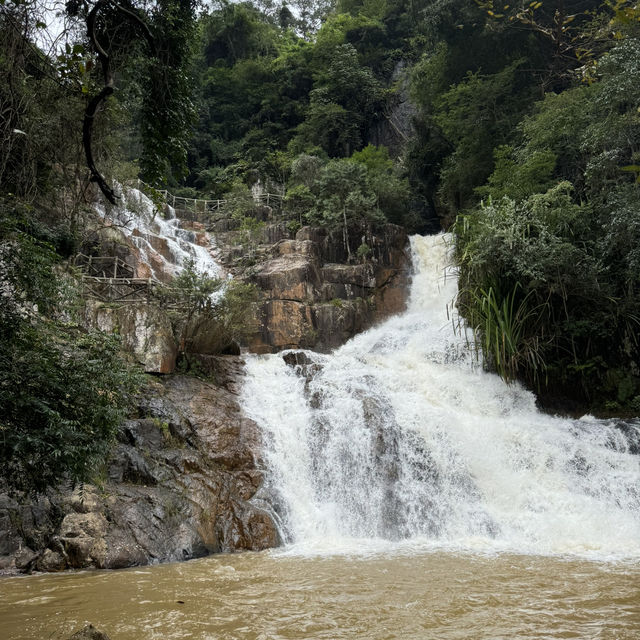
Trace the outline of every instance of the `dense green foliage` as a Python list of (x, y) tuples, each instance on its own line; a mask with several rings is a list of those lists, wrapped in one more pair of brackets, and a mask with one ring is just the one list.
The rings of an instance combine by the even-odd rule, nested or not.
[(72, 320), (75, 295), (73, 279), (59, 270), (59, 257), (46, 239), (47, 230), (37, 226), (24, 211), (15, 211), (7, 201), (0, 201), (0, 294), (2, 298), (0, 309), (0, 460), (1, 476), (11, 488), (28, 491), (42, 490), (63, 480), (78, 481), (89, 479), (111, 443), (129, 405), (129, 397), (138, 383), (137, 374), (121, 359), (117, 338), (82, 328)]
[[(640, 401), (640, 341), (640, 253), (640, 188), (636, 163), (640, 140), (639, 93), (640, 41), (629, 35), (599, 59), (596, 82), (545, 96), (519, 126), (519, 146), (497, 148), (495, 170), (479, 192), (486, 198), (481, 205), (460, 216), (456, 225), (458, 259), (462, 267), (462, 310), (483, 333), (486, 353), (506, 378), (521, 377), (541, 389), (590, 402), (595, 408), (612, 410), (625, 407), (637, 412)], [(503, 342), (510, 343), (512, 332), (495, 328), (500, 322), (493, 311), (494, 303), (507, 309), (518, 330), (509, 353), (501, 352)]]
[[(208, 197), (219, 197), (231, 189), (238, 179), (251, 183), (259, 179), (273, 192), (287, 193), (291, 218), (300, 217), (305, 196), (298, 181), (290, 178), (298, 157), (314, 156), (324, 163), (349, 157), (371, 144), (373, 132), (397, 98), (398, 90), (391, 85), (391, 74), (402, 53), (397, 51), (389, 58), (386, 44), (398, 45), (398, 37), (389, 38), (382, 23), (354, 6), (352, 12), (334, 13), (326, 19), (313, 39), (305, 38), (298, 22), (286, 23), (246, 2), (238, 4), (224, 4), (201, 20), (201, 52), (196, 66), (199, 86), (200, 123), (197, 128), (189, 158), (191, 174), (185, 184)], [(410, 218), (406, 172), (384, 155), (386, 174), (392, 178), (388, 190), (380, 168), (368, 167), (368, 180), (377, 182), (379, 192), (366, 194), (376, 209), (390, 212), (390, 220), (403, 223)], [(402, 192), (400, 200), (393, 201), (397, 192)]]
[[(628, 1), (569, 0), (494, 6), (493, 0), (357, 0), (239, 3), (222, 0), (200, 14), (191, 0), (160, 0), (151, 3), (123, 2), (147, 26), (155, 44), (151, 48), (135, 21), (125, 20), (114, 3), (103, 3), (97, 33), (113, 64), (116, 90), (95, 117), (92, 148), (98, 167), (110, 180), (138, 177), (188, 197), (227, 198), (240, 242), (252, 250), (262, 229), (249, 188), (258, 187), (284, 197), (279, 215), (292, 235), (304, 224), (322, 225), (342, 236), (346, 253), (354, 263), (369, 256), (368, 233), (388, 221), (413, 231), (453, 228), (460, 271), (459, 311), (476, 330), (486, 363), (508, 380), (524, 380), (551, 407), (637, 414), (640, 409), (640, 112), (640, 25), (637, 7)], [(47, 56), (36, 44), (42, 31), (38, 1), (0, 0), (0, 207), (4, 226), (0, 247), (1, 325), (0, 416), (2, 475), (19, 488), (40, 488), (64, 478), (79, 479), (88, 475), (91, 461), (104, 451), (124, 410), (132, 379), (111, 338), (82, 330), (73, 323), (73, 303), (58, 265), (81, 244), (95, 190), (89, 185), (82, 144), (82, 112), (103, 85), (94, 43), (86, 38), (86, 18), (97, 2), (67, 4), (78, 31), (67, 33), (67, 45)], [(172, 291), (176, 333), (182, 352), (225, 350), (249, 330), (256, 292), (240, 284), (228, 284), (225, 297), (210, 297), (219, 285), (188, 269)]]
[(198, 271), (191, 261), (172, 282), (170, 286), (159, 291), (163, 304), (171, 308), (170, 315), (179, 353), (184, 360), (186, 370), (191, 365), (190, 356), (194, 353), (218, 354), (227, 352), (252, 333), (255, 329), (255, 304), (257, 300), (257, 290), (254, 285), (234, 280), (225, 282)]
[[(150, 184), (163, 184), (169, 174), (182, 178), (187, 174), (187, 153), (191, 130), (196, 118), (196, 113), (193, 101), (194, 86), (190, 71), (196, 32), (195, 16), (196, 4), (195, 0), (159, 0), (149, 14), (148, 21), (154, 44), (154, 56), (146, 56), (139, 62), (144, 78), (138, 89), (141, 95), (140, 120), (142, 151), (140, 159), (141, 177)], [(130, 78), (129, 84), (139, 83)]]
[[(91, 478), (112, 442), (138, 382), (138, 376), (121, 355), (117, 338), (82, 328), (78, 314), (78, 283), (75, 275), (64, 268), (63, 260), (71, 256), (83, 240), (93, 198), (82, 146), (82, 119), (87, 97), (97, 86), (84, 43), (77, 41), (47, 55), (34, 44), (42, 35), (37, 3), (2, 2), (0, 8), (0, 226), (0, 478), (13, 490), (38, 491), (65, 481), (81, 481)], [(122, 171), (114, 170), (123, 114), (114, 103), (96, 122), (93, 133), (94, 158), (116, 178)]]

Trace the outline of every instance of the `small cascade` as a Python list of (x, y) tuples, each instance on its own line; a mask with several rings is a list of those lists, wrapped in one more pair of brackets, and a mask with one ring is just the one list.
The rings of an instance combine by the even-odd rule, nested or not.
[(137, 277), (149, 277), (162, 281), (167, 281), (177, 274), (188, 261), (193, 261), (196, 270), (214, 277), (222, 277), (222, 268), (214, 259), (208, 246), (209, 242), (204, 233), (188, 228), (183, 228), (183, 224), (172, 207), (167, 206), (164, 217), (157, 211), (152, 201), (138, 189), (130, 188), (123, 188), (123, 205), (107, 209), (102, 205), (95, 205), (98, 213), (121, 231), (138, 253)]
[(413, 237), (411, 247), (415, 272), (408, 311), (358, 336), (329, 356), (306, 352), (308, 365), (288, 366), (280, 355), (254, 356), (247, 359), (248, 376), (242, 392), (243, 409), (261, 425), (265, 437), (267, 482), (275, 514), (289, 549), (299, 553), (323, 553), (429, 549), (438, 548), (552, 554), (579, 554), (599, 558), (640, 556), (640, 423), (618, 424), (589, 417), (574, 421), (542, 414), (536, 409), (534, 396), (517, 384), (506, 385), (498, 376), (484, 372), (472, 347), (472, 336), (454, 325), (450, 311), (457, 291), (456, 275), (449, 267), (449, 236)]

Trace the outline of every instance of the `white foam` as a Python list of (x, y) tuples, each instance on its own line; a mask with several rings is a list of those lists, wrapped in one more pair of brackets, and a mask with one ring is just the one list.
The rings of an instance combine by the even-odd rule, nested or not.
[[(140, 252), (140, 260), (149, 266), (153, 278), (162, 279), (161, 272), (177, 276), (188, 261), (192, 261), (197, 271), (217, 278), (222, 276), (222, 269), (212, 256), (209, 249), (196, 243), (194, 231), (181, 228), (179, 219), (175, 217), (175, 210), (167, 206), (167, 218), (163, 217), (156, 209), (152, 201), (138, 189), (124, 187), (122, 203), (108, 210), (103, 205), (97, 205), (96, 209), (101, 216), (109, 219), (120, 228), (122, 232)], [(168, 256), (156, 248), (165, 243), (168, 251)]]
[(549, 554), (577, 554), (595, 558), (640, 557), (640, 456), (629, 453), (629, 438), (640, 438), (640, 427), (627, 436), (612, 423), (592, 419), (566, 420), (537, 412), (533, 395), (518, 385), (506, 385), (498, 376), (484, 372), (475, 357), (469, 335), (454, 329), (449, 310), (456, 293), (456, 276), (448, 267), (448, 236), (412, 237), (412, 252), (415, 270), (408, 311), (355, 338), (330, 355), (308, 354), (323, 366), (305, 387), (305, 380), (278, 355), (247, 358), (248, 376), (242, 392), (243, 407), (263, 428), (266, 442), (267, 481), (277, 500), (276, 510), (290, 553), (416, 552), (439, 548)]

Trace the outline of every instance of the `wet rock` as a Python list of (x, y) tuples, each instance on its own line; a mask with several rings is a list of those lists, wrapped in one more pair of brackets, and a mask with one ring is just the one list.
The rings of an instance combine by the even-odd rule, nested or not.
[(108, 471), (109, 479), (114, 482), (126, 482), (145, 485), (153, 485), (157, 483), (157, 479), (149, 467), (147, 462), (139, 451), (125, 445), (120, 445), (116, 450), (113, 461), (110, 465)]
[(92, 487), (86, 485), (82, 485), (74, 490), (68, 498), (68, 504), (76, 513), (85, 514), (97, 511), (100, 507), (100, 500), (96, 490)]
[(313, 348), (322, 352), (327, 352), (342, 345), (350, 338), (366, 329), (371, 321), (371, 310), (367, 302), (361, 298), (356, 300), (346, 301), (333, 301), (329, 303), (318, 304), (313, 306), (313, 322), (316, 329), (316, 342)]
[(308, 389), (310, 383), (316, 374), (322, 370), (322, 364), (316, 361), (306, 353), (301, 351), (292, 351), (282, 355), (283, 359), (289, 366), (294, 367), (297, 374), (305, 379), (305, 389)]
[[(164, 441), (163, 426), (167, 423), (157, 418), (142, 418), (135, 420), (126, 421), (120, 431), (126, 435), (128, 444), (134, 444), (140, 450), (159, 448), (163, 446)], [(172, 417), (164, 413), (162, 417)]]
[(14, 557), (14, 563), (16, 568), (20, 571), (27, 571), (32, 565), (37, 558), (38, 554), (32, 550), (26, 547), (17, 552)]
[(289, 232), (285, 222), (278, 223), (265, 225), (261, 231), (261, 242), (264, 244), (274, 244), (284, 239), (289, 239)]
[(322, 268), (323, 292), (327, 301), (335, 298), (352, 299), (358, 297), (366, 297), (376, 285), (375, 270), (372, 264), (368, 263), (366, 264), (351, 265), (341, 264), (325, 264)]
[[(63, 516), (63, 507), (55, 494), (40, 496), (30, 501), (24, 499), (18, 500), (0, 493), (0, 571), (10, 573), (18, 571), (28, 571), (36, 567), (37, 561), (41, 553), (46, 547), (59, 526)], [(48, 558), (46, 562), (51, 563), (56, 571), (57, 561), (53, 558)], [(30, 552), (36, 553), (38, 557), (34, 559)]]
[(395, 87), (396, 97), (388, 113), (373, 124), (369, 133), (369, 142), (377, 146), (383, 145), (387, 147), (391, 156), (395, 158), (402, 155), (406, 149), (408, 141), (415, 138), (414, 120), (417, 112), (417, 108), (411, 99), (408, 63), (404, 60), (400, 60), (396, 64), (390, 79), (390, 86)]
[(303, 226), (296, 234), (296, 240), (301, 241), (310, 241), (314, 243), (319, 247), (322, 247), (328, 235), (328, 231), (324, 227)]
[(0, 574), (5, 574), (9, 575), (16, 572), (15, 557), (14, 555), (0, 555)]
[(291, 351), (286, 353), (282, 355), (283, 360), (290, 366), (303, 365), (307, 365), (315, 363), (310, 356), (306, 353), (302, 351)]
[[(394, 225), (385, 225), (378, 235), (365, 238), (371, 249), (370, 259), (365, 263), (347, 264), (348, 257), (341, 234), (332, 234), (321, 228), (305, 227), (299, 230), (295, 239), (284, 239), (272, 246), (260, 261), (260, 252), (255, 252), (259, 263), (252, 266), (249, 277), (264, 293), (260, 319), (262, 328), (247, 345), (252, 352), (263, 353), (289, 349), (308, 348), (323, 352), (331, 350), (378, 321), (404, 309), (408, 289), (409, 263), (406, 252), (407, 236), (401, 228)], [(349, 240), (354, 250), (364, 238), (354, 237)]]
[(110, 640), (109, 636), (105, 632), (100, 631), (90, 624), (79, 631), (70, 636), (69, 640)]
[[(273, 298), (302, 302), (315, 296), (319, 281), (318, 266), (315, 260), (311, 258), (305, 253), (299, 254), (292, 253), (270, 260), (262, 265), (255, 275), (255, 280), (259, 287), (265, 291)], [(305, 247), (307, 243), (295, 243), (301, 245)]]
[(214, 222), (209, 225), (209, 229), (216, 234), (225, 233), (231, 232), (236, 230), (240, 227), (241, 221), (233, 218), (222, 218)]
[(85, 321), (88, 325), (109, 333), (117, 333), (121, 336), (123, 347), (132, 352), (147, 373), (170, 373), (175, 370), (177, 355), (177, 347), (169, 318), (160, 307), (142, 302), (118, 306), (108, 305), (96, 300), (87, 300), (85, 307)]
[(312, 347), (315, 343), (316, 333), (313, 323), (312, 307), (308, 304), (294, 300), (286, 300), (275, 299), (267, 301), (263, 306), (262, 313), (262, 321), (260, 339), (250, 345), (251, 349), (258, 352), (278, 351), (283, 349)]
[(117, 568), (198, 557), (209, 553), (264, 549), (279, 544), (277, 527), (256, 498), (257, 491), (262, 491), (261, 438), (256, 424), (241, 413), (237, 393), (244, 362), (239, 358), (207, 356), (207, 361), (216, 383), (185, 376), (171, 376), (152, 383), (140, 401), (139, 417), (123, 423), (118, 442), (107, 462), (108, 479), (100, 489), (88, 484), (64, 491), (56, 499), (45, 497), (31, 505), (21, 505), (0, 494), (0, 529), (6, 532), (0, 567), (3, 571), (58, 571), (71, 568)]
[(36, 566), (37, 570), (45, 572), (57, 572), (68, 568), (66, 560), (63, 555), (50, 549), (45, 549), (41, 556), (38, 558)]
[(275, 256), (306, 256), (312, 259), (319, 259), (319, 249), (317, 243), (310, 240), (294, 239), (285, 239), (275, 244), (272, 250)]

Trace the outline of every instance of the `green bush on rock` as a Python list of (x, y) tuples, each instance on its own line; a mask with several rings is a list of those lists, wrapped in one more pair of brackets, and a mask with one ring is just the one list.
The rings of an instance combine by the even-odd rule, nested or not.
[(226, 282), (198, 271), (192, 261), (186, 264), (183, 270), (174, 280), (171, 286), (160, 290), (159, 294), (163, 303), (169, 307), (169, 313), (179, 351), (187, 370), (191, 368), (190, 354), (218, 354), (227, 352), (255, 330), (255, 310), (257, 299), (257, 290), (254, 285), (234, 280)]

